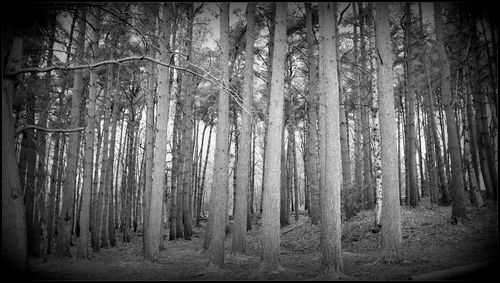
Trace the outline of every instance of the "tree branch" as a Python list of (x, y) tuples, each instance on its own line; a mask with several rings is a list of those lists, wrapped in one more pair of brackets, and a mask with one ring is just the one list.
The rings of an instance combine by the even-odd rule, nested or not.
[(28, 129), (36, 129), (41, 131), (50, 132), (59, 132), (63, 133), (79, 131), (83, 131), (85, 128), (86, 127), (82, 127), (71, 129), (53, 129), (45, 128), (34, 125), (26, 125), (28, 126), (23, 126), (17, 129), (16, 130), (16, 134), (18, 134)]

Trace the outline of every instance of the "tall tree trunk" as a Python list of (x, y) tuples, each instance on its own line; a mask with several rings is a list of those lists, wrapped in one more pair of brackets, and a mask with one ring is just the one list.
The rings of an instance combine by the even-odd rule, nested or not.
[[(105, 184), (109, 193), (108, 202), (109, 202), (108, 209), (108, 230), (107, 228), (108, 235), (109, 245), (113, 247), (116, 246), (116, 240), (115, 229), (116, 225), (115, 218), (115, 209), (118, 205), (118, 203), (113, 201), (113, 196), (118, 193), (116, 189), (118, 184), (113, 185), (113, 176), (115, 154), (116, 134), (117, 123), (119, 118), (119, 114), (121, 111), (121, 107), (118, 103), (114, 102), (112, 108), (113, 108), (111, 130), (110, 145), (110, 149), (107, 167), (108, 172), (107, 172)], [(119, 161), (117, 164), (116, 175), (118, 175), (118, 167)], [(116, 81), (118, 84), (118, 79)]]
[[(146, 101), (146, 140), (145, 153), (146, 157), (145, 176), (144, 210), (143, 243), (143, 248), (144, 254), (147, 258), (146, 249), (147, 244), (146, 241), (151, 239), (148, 235), (149, 230), (148, 226), (149, 222), (149, 215), (151, 199), (152, 185), (153, 155), (154, 157), (154, 135), (155, 131), (154, 102), (156, 94), (155, 91), (155, 63), (150, 63), (149, 68), (148, 87)], [(151, 27), (150, 34), (156, 34), (156, 22), (152, 19), (157, 19), (154, 9), (158, 9), (157, 3), (154, 5), (151, 9), (146, 11), (145, 16), (150, 19), (148, 20)], [(149, 52), (151, 57), (156, 58), (156, 52), (152, 49)], [(169, 58), (163, 55), (167, 63)], [(165, 27), (168, 29), (171, 27), (167, 26)]]
[[(85, 136), (84, 173), (83, 185), (81, 195), (82, 200), (80, 222), (80, 235), (77, 252), (77, 258), (88, 258), (88, 246), (90, 206), (90, 197), (92, 186), (92, 176), (93, 162), (92, 162), (94, 150), (94, 130), (96, 122), (96, 107), (97, 85), (98, 72), (94, 70), (90, 72), (89, 93), (89, 97), (87, 113), (88, 117)], [(94, 52), (93, 63), (97, 62), (97, 53), (100, 34), (100, 26), (101, 8), (95, 8), (90, 19), (91, 26), (94, 28), (91, 34), (91, 47)]]
[(110, 97), (107, 98), (104, 114), (103, 130), (102, 161), (99, 188), (99, 201), (97, 210), (98, 224), (97, 222), (98, 231), (100, 234), (100, 247), (108, 247), (108, 227), (107, 222), (108, 218), (109, 196), (109, 188), (106, 183), (109, 173), (110, 175), (109, 168), (110, 168), (108, 164), (110, 161), (108, 152), (111, 152), (114, 148), (109, 147), (109, 131), (110, 121), (112, 118), (113, 109), (112, 108), (112, 102), (114, 99), (114, 93), (111, 89), (113, 84), (112, 81), (112, 65), (108, 65), (105, 92), (111, 92)]
[(307, 122), (308, 133), (307, 140), (308, 164), (305, 166), (307, 174), (307, 178), (309, 186), (310, 202), (309, 213), (313, 224), (319, 224), (319, 213), (320, 209), (319, 202), (319, 183), (317, 164), (318, 164), (317, 141), (317, 90), (317, 74), (316, 69), (317, 64), (314, 55), (314, 37), (312, 25), (312, 9), (310, 3), (305, 3), (306, 13), (306, 22), (308, 50), (309, 72), (309, 86), (308, 109), (308, 118)]
[(444, 45), (444, 29), (442, 21), (441, 6), (439, 3), (434, 3), (434, 10), (436, 39), (436, 43), (440, 59), (441, 75), (441, 86), (442, 100), (445, 108), (448, 139), (448, 148), (450, 153), (451, 163), (451, 187), (453, 188), (454, 192), (452, 211), (452, 219), (456, 222), (461, 222), (461, 218), (467, 218), (465, 202), (465, 196), (462, 171), (462, 165), (458, 138), (452, 98), (450, 79), (450, 69), (446, 52)]
[(474, 94), (473, 99), (474, 106), (476, 113), (477, 139), (483, 179), (486, 187), (486, 197), (490, 199), (496, 199), (497, 191), (497, 176), (492, 148), (488, 133), (488, 125), (487, 110), (486, 106), (487, 102), (487, 98), (480, 83), (481, 79), (480, 65), (481, 59), (481, 50), (479, 50), (479, 42), (475, 25), (475, 20), (474, 16), (471, 25), (470, 23), (472, 40), (475, 53), (473, 58), (472, 73), (475, 74), (472, 79), (472, 90)]
[(336, 52), (335, 31), (337, 7), (335, 3), (319, 3), (319, 67), (320, 81), (319, 131), (320, 182), (321, 200), (321, 230), (320, 234), (321, 246), (321, 260), (320, 275), (337, 278), (343, 271), (343, 266), (341, 254), (341, 207), (340, 203), (341, 177), (340, 145), (339, 100), (339, 94)]
[[(192, 106), (194, 94), (193, 79), (190, 75), (183, 80), (184, 86), (183, 108), (184, 112), (183, 145), (184, 149), (182, 150), (184, 159), (183, 182), (183, 212), (184, 238), (187, 240), (191, 240), (192, 234), (192, 213), (191, 208), (192, 186), (193, 150), (192, 146), (193, 142), (192, 134), (193, 128), (193, 110)], [(188, 63), (191, 59), (193, 46), (192, 41), (193, 36), (194, 4), (190, 4), (188, 19), (187, 38), (187, 47)]]
[[(370, 129), (370, 125), (369, 118), (371, 102), (371, 93), (369, 87), (370, 81), (367, 74), (363, 73), (360, 75), (361, 81), (360, 89), (361, 93), (360, 95), (362, 103), (361, 112), (361, 121), (362, 141), (363, 139), (362, 148), (363, 154), (362, 158), (363, 168), (363, 186), (362, 184), (364, 198), (362, 201), (364, 207), (371, 210), (374, 206), (374, 196), (372, 183), (371, 160)], [(359, 10), (360, 28), (360, 64), (364, 65), (368, 68), (370, 64), (370, 58), (367, 57), (366, 50), (367, 50), (365, 36), (366, 30), (364, 24), (365, 20), (365, 16), (362, 9), (362, 3), (358, 3)]]
[(377, 72), (379, 101), (381, 149), (382, 167), (382, 185), (383, 189), (382, 198), (382, 216), (381, 220), (382, 226), (382, 259), (389, 262), (401, 260), (402, 254), (401, 223), (400, 211), (398, 197), (397, 186), (399, 179), (397, 175), (397, 157), (394, 149), (396, 146), (396, 128), (394, 106), (393, 81), (392, 83), (393, 74), (392, 69), (393, 63), (391, 49), (389, 15), (389, 7), (387, 3), (376, 3), (376, 45), (379, 52), (379, 56)]
[(251, 137), (251, 116), (253, 96), (253, 59), (254, 53), (253, 49), (255, 34), (254, 30), (255, 20), (255, 3), (248, 3), (247, 10), (247, 24), (246, 37), (245, 60), (245, 75), (243, 84), (243, 102), (241, 114), (241, 118), (240, 143), (238, 148), (237, 171), (236, 197), (235, 208), (235, 219), (231, 250), (231, 254), (246, 253), (246, 234), (248, 202), (249, 178), (249, 172)]
[[(262, 160), (266, 160), (266, 152), (265, 148), (267, 145), (268, 134), (269, 122), (269, 114), (271, 91), (272, 67), (274, 50), (275, 32), (275, 23), (274, 19), (276, 14), (276, 3), (270, 3), (270, 19), (268, 27), (269, 34), (267, 66), (267, 79), (266, 77), (267, 86), (265, 115), (264, 144), (263, 152), (263, 156)], [(261, 186), (262, 191), (261, 192), (260, 213), (262, 216), (263, 208), (263, 201), (264, 191), (266, 187), (265, 185), (265, 177), (266, 165), (263, 161), (262, 179)]]
[[(58, 232), (58, 238), (56, 252), (58, 256), (71, 256), (70, 248), (72, 225), (72, 206), (74, 195), (79, 147), (80, 132), (70, 132), (67, 148), (67, 162), (63, 187), (62, 206), (60, 214), (60, 218)], [(71, 103), (71, 128), (75, 128), (79, 126), (80, 116), (80, 104), (83, 91), (82, 84), (83, 74), (84, 70), (75, 70)], [(76, 63), (79, 64), (83, 63), (84, 47), (85, 42), (86, 16), (86, 10), (81, 9), (78, 16), (79, 19), (76, 32), (78, 36), (76, 40)]]
[(281, 134), (283, 126), (284, 86), (284, 65), (286, 41), (286, 25), (287, 3), (281, 2), (276, 4), (275, 32), (272, 71), (271, 89), (269, 111), (268, 139), (266, 143), (266, 157), (264, 161), (266, 165), (265, 177), (263, 201), (262, 226), (263, 231), (262, 242), (262, 251), (261, 260), (259, 264), (259, 270), (283, 270), (279, 262), (279, 198), (280, 178), (279, 173), (282, 165), (280, 161), (282, 139)]
[[(354, 187), (351, 191), (347, 193), (347, 197), (352, 201), (352, 208), (356, 213), (361, 208), (364, 200), (363, 177), (363, 162), (362, 139), (361, 103), (360, 86), (360, 72), (357, 66), (360, 62), (359, 53), (360, 48), (359, 35), (357, 29), (359, 25), (358, 20), (358, 16), (355, 3), (352, 7), (356, 23), (353, 26), (353, 59), (354, 63), (352, 66), (353, 70), (352, 70), (354, 78), (353, 97), (355, 106), (354, 119), (355, 124), (354, 131), (354, 165), (355, 169), (354, 178)], [(347, 204), (351, 203), (349, 200)]]
[[(2, 174), (2, 266), (23, 275), (28, 269), (26, 220), (23, 202), (23, 193), (20, 181), (14, 142), (15, 131), (12, 119), (12, 110), (13, 98), (16, 92), (16, 81), (17, 77), (2, 77)], [(21, 68), (23, 53), (23, 37), (21, 32), (17, 31), (14, 36), (5, 69), (7, 71), (15, 71)]]
[(175, 105), (176, 105), (175, 112), (176, 110), (173, 127), (172, 142), (172, 164), (171, 187), (171, 192), (170, 199), (171, 203), (170, 208), (170, 229), (169, 240), (175, 240), (177, 237), (178, 218), (177, 213), (178, 209), (177, 208), (178, 199), (177, 201), (178, 191), (178, 175), (179, 170), (178, 151), (179, 136), (178, 131), (180, 120), (181, 111), (180, 107), (180, 103), (176, 100)]
[[(162, 66), (158, 66), (158, 97), (157, 120), (157, 137), (154, 146), (155, 155), (153, 156), (152, 187), (148, 217), (144, 220), (148, 222), (147, 226), (148, 232), (146, 233), (147, 237), (145, 242), (146, 246), (145, 250), (146, 258), (152, 261), (157, 259), (159, 250), (159, 241), (161, 241), (161, 219), (164, 196), (164, 188), (166, 164), (166, 148), (168, 136), (167, 131), (170, 103), (170, 92), (169, 85), (170, 77), (170, 72), (169, 68)], [(163, 48), (167, 49), (169, 45), (170, 34), (169, 32), (172, 7), (170, 3), (165, 3), (162, 8), (163, 15), (163, 19), (161, 43)], [(169, 53), (163, 52), (160, 59), (163, 61), (167, 61), (169, 57)]]
[(224, 263), (224, 239), (226, 219), (226, 189), (228, 186), (228, 166), (229, 156), (228, 152), (229, 124), (229, 95), (226, 91), (229, 87), (229, 68), (228, 64), (229, 42), (229, 3), (220, 3), (221, 8), (220, 21), (220, 42), (221, 50), (220, 63), (224, 90), (219, 90), (216, 143), (214, 168), (210, 202), (210, 216), (212, 218), (212, 227), (209, 229), (211, 234), (210, 239), (208, 268), (221, 269)]
[(408, 109), (407, 124), (407, 141), (408, 147), (407, 151), (408, 157), (408, 167), (406, 168), (406, 173), (408, 177), (409, 204), (412, 208), (418, 206), (418, 188), (417, 181), (416, 158), (416, 142), (415, 119), (415, 107), (416, 93), (414, 87), (414, 66), (412, 61), (413, 57), (413, 51), (412, 20), (411, 3), (405, 3), (405, 20), (406, 18), (405, 31), (407, 56), (406, 60), (408, 73), (407, 74), (408, 81), (407, 90), (407, 105)]

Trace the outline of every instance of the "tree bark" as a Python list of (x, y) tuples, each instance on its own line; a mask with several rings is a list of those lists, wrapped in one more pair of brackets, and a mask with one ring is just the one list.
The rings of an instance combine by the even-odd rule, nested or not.
[(240, 142), (238, 149), (236, 194), (235, 213), (236, 211), (231, 250), (232, 254), (246, 253), (246, 233), (248, 202), (249, 178), (249, 173), (251, 137), (251, 110), (253, 98), (253, 72), (254, 40), (255, 34), (254, 30), (255, 20), (255, 13), (256, 3), (248, 3), (247, 10), (247, 23), (246, 38), (245, 61), (245, 75), (243, 85), (243, 104), (241, 114), (241, 127), (239, 140)]
[(442, 101), (445, 107), (447, 132), (448, 136), (448, 149), (450, 153), (451, 163), (451, 186), (454, 191), (452, 210), (452, 219), (456, 222), (460, 222), (462, 218), (467, 218), (465, 202), (465, 196), (462, 171), (462, 165), (458, 139), (456, 123), (452, 98), (450, 79), (450, 67), (448, 61), (448, 57), (444, 45), (444, 30), (441, 12), (441, 5), (438, 3), (434, 3), (434, 10), (436, 39), (436, 43), (440, 60), (441, 74), (441, 85)]
[(269, 114), (268, 139), (266, 145), (266, 157), (264, 161), (266, 165), (265, 177), (263, 201), (262, 226), (263, 231), (262, 242), (262, 251), (261, 260), (259, 264), (259, 270), (263, 271), (267, 269), (275, 271), (283, 269), (279, 262), (279, 198), (280, 178), (279, 174), (282, 165), (280, 161), (282, 139), (281, 134), (283, 126), (284, 84), (284, 67), (286, 40), (286, 25), (287, 3), (281, 2), (276, 4), (276, 20), (273, 57), (272, 66), (272, 75)]
[(406, 47), (407, 55), (406, 61), (407, 65), (407, 77), (408, 81), (407, 90), (407, 112), (408, 114), (406, 123), (407, 129), (407, 142), (408, 148), (406, 153), (408, 154), (406, 173), (408, 176), (408, 180), (409, 204), (412, 208), (418, 206), (418, 189), (417, 182), (416, 159), (416, 142), (415, 119), (415, 107), (416, 93), (414, 87), (414, 66), (412, 60), (413, 56), (413, 49), (412, 23), (411, 25), (412, 20), (411, 3), (405, 3), (405, 17), (406, 21), (405, 26)]
[(321, 230), (320, 234), (321, 246), (321, 260), (320, 275), (338, 278), (343, 271), (343, 266), (341, 254), (341, 207), (340, 202), (341, 180), (341, 160), (337, 157), (341, 156), (340, 149), (339, 94), (336, 52), (335, 31), (337, 7), (335, 3), (319, 3), (319, 53), (320, 95), (319, 118), (320, 131), (319, 138), (320, 175), (321, 207)]
[[(229, 98), (226, 92), (220, 90), (218, 100), (218, 111), (216, 141), (215, 157), (210, 202), (210, 216), (212, 219), (212, 225), (210, 231), (209, 259), (208, 268), (221, 269), (224, 263), (224, 239), (226, 219), (226, 189), (228, 186), (228, 167), (229, 155), (228, 150), (229, 128)], [(228, 64), (229, 44), (229, 2), (220, 3), (221, 10), (220, 19), (220, 44), (221, 48), (220, 63), (222, 78), (222, 82), (225, 88), (229, 88), (229, 68)]]
[(317, 166), (318, 162), (317, 143), (317, 84), (318, 82), (316, 68), (317, 64), (314, 55), (314, 37), (312, 25), (312, 11), (310, 3), (305, 3), (306, 13), (306, 22), (308, 50), (309, 72), (309, 86), (308, 109), (308, 118), (307, 122), (308, 128), (307, 150), (308, 154), (308, 164), (305, 166), (309, 188), (310, 202), (309, 213), (313, 224), (319, 224), (319, 209), (320, 211), (319, 200), (318, 171)]
[[(78, 159), (80, 132), (70, 132), (67, 147), (67, 162), (63, 187), (62, 206), (60, 215), (56, 253), (59, 256), (71, 257), (70, 248), (72, 225), (72, 208), (76, 179), (76, 171)], [(83, 90), (82, 86), (83, 70), (76, 70), (74, 77), (71, 105), (71, 120), (70, 124), (72, 128), (78, 127), (80, 120), (80, 110), (81, 98)], [(78, 63), (83, 63), (84, 47), (85, 42), (86, 16), (86, 10), (80, 10), (78, 17), (79, 19), (76, 32), (78, 36), (76, 40), (76, 59)]]
[[(14, 141), (14, 136), (15, 132), (12, 117), (12, 110), (13, 98), (16, 92), (16, 83), (17, 77), (4, 77), (2, 79), (2, 173), (2, 264), (4, 267), (14, 271), (19, 274), (24, 274), (28, 269), (27, 242), (27, 236), (25, 212), (23, 201), (23, 193), (20, 181)], [(23, 59), (23, 37), (20, 32), (16, 32), (12, 42), (10, 53), (7, 59), (5, 70), (14, 71), (20, 69)]]
[(397, 156), (394, 150), (396, 146), (396, 127), (395, 118), (392, 73), (393, 60), (391, 50), (389, 15), (389, 7), (387, 3), (376, 3), (376, 44), (379, 54), (378, 66), (377, 70), (379, 102), (381, 147), (382, 169), (382, 185), (383, 189), (382, 196), (382, 216), (381, 220), (382, 226), (382, 259), (389, 262), (401, 260), (402, 255), (401, 220), (397, 188), (399, 177), (397, 174)]
[[(92, 183), (93, 156), (94, 150), (94, 130), (96, 122), (96, 107), (97, 85), (98, 72), (94, 70), (90, 72), (89, 93), (89, 98), (87, 112), (88, 117), (87, 122), (85, 137), (84, 166), (84, 174), (83, 185), (81, 195), (82, 200), (80, 222), (80, 235), (78, 244), (77, 255), (78, 258), (88, 258), (88, 246), (90, 206), (90, 198)], [(96, 59), (100, 34), (100, 26), (101, 8), (95, 8), (90, 19), (91, 26), (95, 28), (94, 29), (91, 34), (91, 47), (94, 52), (93, 63), (95, 63)]]
[[(154, 150), (152, 174), (152, 187), (150, 199), (150, 205), (145, 209), (149, 209), (148, 218), (146, 219), (148, 232), (146, 233), (147, 237), (145, 242), (146, 246), (145, 251), (147, 259), (153, 261), (157, 259), (159, 251), (159, 242), (161, 239), (161, 217), (163, 204), (166, 163), (167, 148), (166, 148), (168, 136), (167, 131), (170, 103), (170, 91), (169, 87), (170, 75), (170, 69), (163, 66), (158, 66), (158, 100), (157, 115), (156, 140), (154, 144)], [(162, 38), (161, 44), (163, 48), (167, 49), (169, 44), (170, 35), (169, 31), (172, 7), (170, 3), (165, 3), (162, 8), (163, 15)], [(163, 60), (167, 60), (170, 55), (164, 51), (161, 55)]]

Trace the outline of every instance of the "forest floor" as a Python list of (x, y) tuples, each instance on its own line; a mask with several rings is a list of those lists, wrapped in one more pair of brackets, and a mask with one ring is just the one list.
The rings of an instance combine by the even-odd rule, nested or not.
[[(102, 249), (97, 253), (91, 254), (91, 260), (71, 258), (60, 259), (50, 255), (45, 258), (29, 258), (30, 279), (45, 280), (315, 280), (320, 265), (319, 226), (312, 225), (306, 214), (301, 214), (297, 222), (292, 213), (290, 225), (281, 229), (280, 263), (286, 270), (276, 274), (256, 272), (259, 261), (259, 244), (260, 227), (259, 220), (247, 234), (247, 247), (249, 256), (244, 258), (233, 258), (228, 255), (231, 244), (231, 235), (227, 235), (225, 243), (226, 252), (224, 269), (220, 272), (205, 272), (208, 256), (199, 252), (202, 248), (205, 230), (205, 223), (200, 227), (193, 226), (193, 237), (191, 241), (181, 239), (173, 241), (164, 241), (165, 250), (160, 251), (158, 262), (152, 263), (146, 260), (141, 256), (142, 245), (142, 236), (133, 232), (131, 243), (123, 243), (119, 234), (116, 247)], [(424, 204), (417, 208), (401, 207), (404, 258), (402, 262), (389, 264), (377, 260), (380, 255), (380, 241), (381, 233), (372, 233), (374, 211), (362, 211), (348, 221), (342, 223), (342, 243), (344, 272), (347, 280), (408, 280), (412, 276), (498, 258), (498, 222), (497, 203), (488, 201), (481, 210), (469, 208), (468, 213), (470, 220), (456, 226), (451, 223), (451, 207), (430, 207)], [(168, 235), (168, 230), (163, 230), (164, 235)]]

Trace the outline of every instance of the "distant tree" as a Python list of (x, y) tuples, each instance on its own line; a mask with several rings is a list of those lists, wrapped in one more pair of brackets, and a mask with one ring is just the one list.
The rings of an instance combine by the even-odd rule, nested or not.
[(450, 67), (448, 61), (448, 57), (444, 45), (444, 26), (443, 28), (441, 5), (440, 3), (434, 3), (435, 33), (436, 31), (436, 44), (440, 60), (441, 78), (441, 90), (442, 100), (445, 108), (447, 132), (448, 136), (448, 149), (450, 153), (451, 161), (451, 186), (454, 191), (452, 211), (452, 218), (455, 223), (460, 222), (465, 218), (467, 218), (465, 202), (465, 194), (463, 181), (462, 164), (455, 116), (452, 98), (450, 76)]

